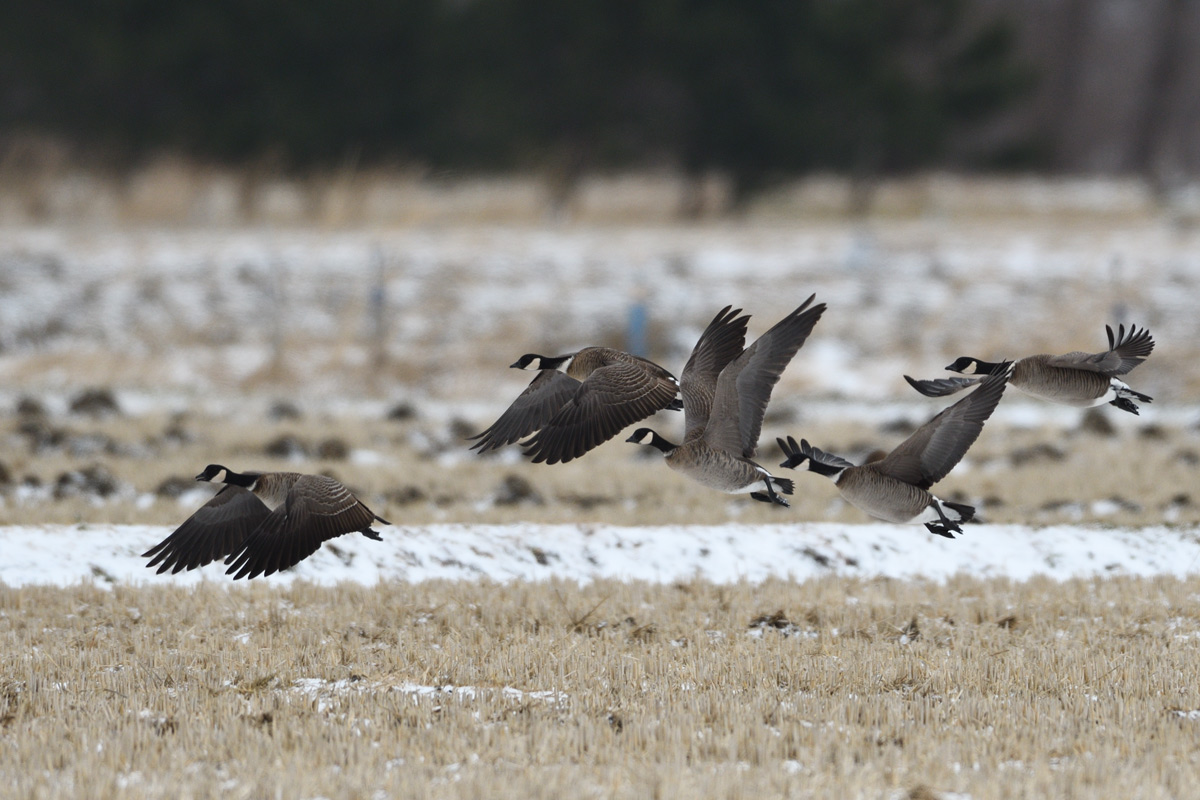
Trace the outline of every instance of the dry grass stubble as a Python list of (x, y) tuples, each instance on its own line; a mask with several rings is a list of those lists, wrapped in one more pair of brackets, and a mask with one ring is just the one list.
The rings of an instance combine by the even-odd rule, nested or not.
[(1199, 579), (1123, 579), (1065, 582), (956, 579), (944, 584), (832, 578), (800, 583), (717, 585), (424, 583), (321, 588), (303, 584), (238, 586), (0, 589), (0, 630), (6, 655), (0, 675), (0, 785), (10, 797), (93, 797), (459, 797), (883, 797), (930, 787), (974, 797), (1179, 797), (1200, 785), (1200, 709), (1195, 673), (1200, 645)]
[[(193, 477), (208, 463), (223, 463), (234, 469), (276, 469), (331, 473), (360, 493), (372, 509), (401, 526), (437, 523), (597, 523), (623, 525), (702, 524), (781, 524), (793, 521), (869, 522), (871, 518), (842, 501), (833, 484), (817, 475), (776, 468), (782, 457), (773, 439), (784, 434), (808, 438), (816, 445), (861, 462), (870, 448), (892, 449), (908, 432), (866, 422), (813, 423), (803, 417), (766, 420), (758, 462), (797, 483), (790, 510), (708, 490), (667, 468), (656, 450), (624, 443), (625, 433), (568, 465), (531, 464), (513, 447), (484, 458), (469, 450), (466, 435), (484, 429), (490, 417), (449, 423), (420, 415), (401, 421), (352, 414), (308, 413), (299, 419), (273, 420), (258, 412), (219, 414), (195, 411), (176, 415), (162, 412), (96, 419), (81, 416), (47, 417), (36, 436), (24, 432), (31, 422), (16, 415), (0, 419), (0, 443), (9, 445), (1, 460), (13, 483), (0, 486), (0, 523), (106, 523), (179, 525), (203, 500), (191, 493), (178, 500), (157, 490), (170, 478), (180, 487), (196, 487)], [(1049, 427), (1027, 428), (991, 421), (962, 463), (934, 488), (940, 497), (977, 505), (981, 519), (993, 523), (1044, 524), (1085, 522), (1133, 525), (1200, 522), (1200, 497), (1193, 494), (1200, 465), (1200, 427), (1154, 429), (1113, 411), (1116, 428), (1111, 437)], [(65, 472), (97, 465), (110, 472), (123, 488), (105, 499), (80, 494), (56, 497), (52, 489)], [(676, 439), (683, 420), (664, 413), (651, 419), (650, 424)], [(273, 453), (272, 446), (286, 440), (297, 442), (308, 454), (288, 457)], [(30, 482), (42, 485), (41, 493), (21, 495), (16, 486)], [(322, 457), (325, 443), (338, 444), (339, 457)], [(924, 422), (924, 409), (895, 422)], [(58, 444), (38, 445), (39, 437), (62, 439)]]

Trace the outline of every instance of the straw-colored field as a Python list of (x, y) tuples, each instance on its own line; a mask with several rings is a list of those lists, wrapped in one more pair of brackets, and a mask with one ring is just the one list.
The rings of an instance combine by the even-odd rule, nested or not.
[(1013, 797), (1183, 797), (1200, 785), (1200, 616), (1196, 602), (1200, 579), (1003, 582), (962, 578), (944, 585), (843, 579), (721, 587), (708, 584), (393, 584), (336, 588), (203, 585), (197, 588), (0, 589), (0, 793), (14, 797), (496, 797), (933, 797), (949, 791), (978, 800)]

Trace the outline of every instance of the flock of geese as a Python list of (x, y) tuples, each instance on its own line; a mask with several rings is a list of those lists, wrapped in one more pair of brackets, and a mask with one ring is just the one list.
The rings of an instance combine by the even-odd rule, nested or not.
[[(649, 427), (639, 427), (626, 441), (657, 448), (668, 466), (706, 487), (728, 493), (748, 493), (753, 499), (786, 507), (795, 481), (773, 475), (755, 460), (764, 415), (774, 387), (827, 308), (812, 296), (747, 347), (748, 316), (729, 306), (718, 312), (699, 338), (679, 377), (647, 359), (608, 347), (589, 347), (561, 356), (525, 354), (511, 367), (536, 371), (536, 376), (496, 422), (476, 436), (472, 448), (480, 453), (520, 442), (533, 462), (568, 463), (662, 409), (684, 411), (684, 439), (677, 445)], [(1110, 404), (1134, 414), (1152, 398), (1133, 390), (1121, 378), (1152, 354), (1154, 342), (1147, 330), (1121, 326), (1115, 332), (1107, 325), (1108, 349), (1102, 352), (1028, 356), (1013, 362), (960, 357), (945, 369), (967, 377), (907, 381), (923, 395), (941, 398), (975, 386), (973, 391), (938, 413), (887, 455), (860, 466), (790, 436), (777, 441), (786, 457), (780, 467), (807, 470), (832, 479), (845, 499), (869, 515), (893, 523), (924, 524), (931, 533), (951, 538), (976, 513), (974, 507), (937, 498), (929, 489), (951, 471), (975, 441), (1009, 385), (1043, 400), (1082, 408)], [(218, 493), (161, 542), (143, 554), (157, 572), (191, 570), (222, 558), (235, 579), (269, 575), (297, 564), (331, 538), (355, 532), (379, 541), (373, 523), (387, 524), (333, 477), (289, 472), (237, 472), (212, 463), (195, 480), (224, 484)]]

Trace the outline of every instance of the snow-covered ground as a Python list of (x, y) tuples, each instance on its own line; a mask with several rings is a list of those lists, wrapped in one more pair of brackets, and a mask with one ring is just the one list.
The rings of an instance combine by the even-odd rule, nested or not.
[(0, 382), (44, 389), (107, 381), (204, 397), (252, 387), (265, 368), (284, 360), (300, 393), (339, 398), (364, 387), (378, 356), (398, 369), (383, 372), (377, 393), (422, 393), (450, 401), (493, 398), (493, 381), (508, 381), (504, 367), (525, 351), (566, 351), (583, 344), (624, 342), (634, 308), (646, 310), (648, 349), (677, 371), (707, 320), (727, 302), (752, 313), (751, 335), (755, 337), (813, 292), (830, 308), (784, 380), (808, 395), (880, 399), (909, 394), (900, 374), (933, 373), (963, 352), (984, 357), (1017, 357), (1033, 349), (1101, 348), (1106, 322), (1148, 325), (1160, 343), (1154, 357), (1137, 372), (1137, 388), (1168, 401), (1196, 397), (1194, 299), (1200, 290), (1200, 234), (1161, 222), (1035, 222), (947, 223), (934, 220), (911, 222), (809, 222), (772, 226), (475, 228), (326, 231), (307, 229), (115, 230), (52, 228), (0, 229)]
[[(450, 579), (506, 581), (559, 579), (582, 582), (603, 578), (669, 582), (699, 578), (716, 582), (759, 581), (772, 577), (800, 580), (834, 574), (847, 576), (945, 579), (958, 574), (1023, 580), (1040, 574), (1052, 578), (1131, 575), (1188, 575), (1200, 571), (1200, 529), (1162, 526), (1141, 527), (969, 525), (955, 541), (931, 535), (920, 527), (879, 524), (800, 523), (791, 525), (750, 525), (627, 527), (596, 525), (437, 525), (383, 529), (383, 543), (349, 535), (333, 540), (289, 572), (255, 580), (280, 584), (299, 579), (327, 585), (347, 580), (371, 585), (380, 580), (420, 581)], [(218, 562), (191, 572), (158, 575), (146, 568), (139, 554), (169, 534), (168, 526), (71, 525), (0, 527), (0, 581), (8, 585), (95, 583), (188, 584), (203, 580), (233, 584)]]

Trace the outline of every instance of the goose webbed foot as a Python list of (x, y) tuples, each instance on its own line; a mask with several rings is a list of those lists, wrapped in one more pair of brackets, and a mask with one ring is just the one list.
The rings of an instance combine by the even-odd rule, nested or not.
[(945, 522), (931, 522), (925, 523), (925, 527), (932, 533), (946, 538), (955, 539), (954, 532), (962, 533), (962, 529), (955, 523), (946, 520)]
[(368, 528), (359, 532), (365, 537), (377, 541), (382, 541), (381, 535), (376, 531), (372, 529)]
[(1119, 409), (1130, 412), (1135, 415), (1140, 415), (1139, 409), (1129, 398), (1123, 397), (1119, 397), (1109, 403)]
[(773, 503), (785, 507), (790, 507), (789, 503), (779, 495), (768, 485), (768, 492), (760, 492), (756, 491), (750, 493), (750, 497), (758, 501), (768, 503)]
[(929, 531), (934, 534), (953, 539), (953, 533), (962, 533), (962, 529), (957, 522), (950, 520), (943, 511), (940, 503), (935, 500), (932, 505), (939, 518), (937, 521), (924, 523)]

